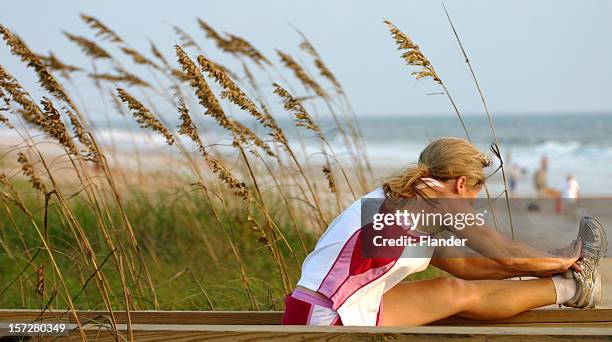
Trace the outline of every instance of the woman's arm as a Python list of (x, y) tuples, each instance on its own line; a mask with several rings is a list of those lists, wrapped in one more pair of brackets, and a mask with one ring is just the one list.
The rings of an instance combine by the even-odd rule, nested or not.
[[(541, 251), (521, 242), (510, 239), (497, 232), (484, 223), (473, 221), (462, 229), (457, 229), (453, 227), (446, 227), (446, 229), (459, 238), (466, 239), (467, 247), (509, 269), (518, 272), (548, 272), (559, 273), (567, 271), (571, 267), (580, 272), (579, 266), (574, 264), (579, 258), (581, 244), (575, 244), (573, 249), (567, 251), (568, 253), (562, 256), (557, 256)], [(441, 206), (436, 206), (435, 211), (464, 215), (468, 213), (475, 214), (472, 206), (466, 199), (454, 198), (440, 201)]]
[(492, 279), (496, 280), (522, 276), (537, 276), (533, 272), (521, 271), (515, 270), (485, 257), (468, 248), (446, 247), (436, 247), (436, 248), (430, 264), (459, 278), (467, 280), (477, 280)]
[(461, 230), (453, 229), (453, 233), (460, 238), (465, 238), (467, 246), (482, 255), (502, 265), (511, 270), (517, 271), (538, 272), (548, 271), (561, 273), (566, 271), (575, 264), (579, 257), (580, 253), (580, 244), (576, 244), (576, 248), (568, 255), (563, 257), (557, 256), (541, 251), (521, 242), (509, 239), (490, 228), (485, 225), (481, 226), (471, 226)]

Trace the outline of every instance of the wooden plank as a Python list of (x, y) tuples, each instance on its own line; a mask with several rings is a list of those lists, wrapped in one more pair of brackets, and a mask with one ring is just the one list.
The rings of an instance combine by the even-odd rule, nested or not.
[[(282, 317), (282, 312), (270, 311), (249, 312), (245, 311), (132, 311), (130, 315), (132, 324), (189, 324), (212, 325), (279, 325)], [(479, 321), (456, 317), (452, 317), (433, 323), (435, 325), (465, 326), (470, 325), (513, 325), (543, 323), (584, 323), (591, 322), (612, 323), (612, 309), (577, 310), (567, 309), (547, 309), (545, 310), (532, 310), (507, 319), (490, 321)], [(0, 310), (0, 322), (33, 321), (39, 319), (40, 313), (34, 310)], [(78, 311), (78, 316), (82, 322), (110, 322), (110, 316), (107, 311)], [(74, 322), (73, 314), (66, 311), (48, 311), (43, 314), (43, 321), (55, 321)], [(127, 323), (127, 313), (115, 311), (114, 315), (117, 324)]]
[[(476, 341), (542, 341), (571, 340), (610, 341), (610, 329), (573, 327), (557, 328), (495, 327), (457, 327), (435, 326), (400, 328), (357, 327), (309, 327), (287, 326), (259, 326), (211, 325), (206, 326), (178, 325), (157, 326), (153, 325), (134, 325), (132, 333), (135, 340), (158, 341), (182, 341), (205, 340), (225, 341), (246, 340), (252, 341), (269, 340), (297, 341), (312, 340), (371, 341), (391, 340), (396, 341), (453, 341), (469, 339)], [(105, 330), (87, 329), (86, 334), (91, 340), (100, 341), (114, 341), (118, 337)], [(124, 330), (126, 326), (119, 326), (120, 334), (119, 339), (127, 337)], [(70, 340), (79, 340), (80, 336), (72, 334)]]
[[(267, 311), (254, 312), (242, 311), (133, 311), (129, 313), (132, 324), (194, 324), (227, 325), (231, 324), (238, 325), (276, 325), (280, 324), (283, 312)], [(32, 310), (0, 310), (0, 322), (31, 321), (40, 319), (40, 312)], [(110, 314), (106, 311), (78, 311), (77, 313), (81, 322), (95, 321), (96, 322), (110, 322)], [(71, 323), (75, 322), (73, 314), (66, 311), (55, 311), (51, 312), (47, 311), (42, 316), (42, 320), (55, 321), (63, 321)], [(122, 324), (128, 322), (126, 312), (115, 311), (114, 314), (116, 323)]]

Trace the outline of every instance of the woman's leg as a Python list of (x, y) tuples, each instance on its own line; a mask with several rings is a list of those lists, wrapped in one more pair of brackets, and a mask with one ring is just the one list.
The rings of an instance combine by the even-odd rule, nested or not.
[(456, 278), (439, 278), (430, 280), (401, 283), (390, 290), (384, 295), (382, 325), (388, 326), (407, 325), (422, 325), (457, 314), (474, 319), (489, 320), (505, 318), (533, 308), (554, 304), (556, 299), (555, 289), (552, 280), (548, 278), (522, 281), (510, 280), (479, 280), (469, 281)]

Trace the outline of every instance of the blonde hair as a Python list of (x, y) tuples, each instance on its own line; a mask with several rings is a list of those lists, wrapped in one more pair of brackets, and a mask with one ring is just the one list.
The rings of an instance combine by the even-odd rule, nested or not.
[(388, 178), (382, 185), (385, 195), (390, 198), (409, 198), (422, 193), (416, 186), (423, 183), (420, 178), (432, 178), (441, 181), (445, 181), (462, 176), (466, 176), (466, 185), (473, 189), (485, 183), (484, 167), (490, 166), (491, 163), (487, 156), (480, 151), (472, 144), (464, 139), (453, 137), (444, 137), (433, 141), (420, 153), (418, 163), (408, 166), (401, 174)]

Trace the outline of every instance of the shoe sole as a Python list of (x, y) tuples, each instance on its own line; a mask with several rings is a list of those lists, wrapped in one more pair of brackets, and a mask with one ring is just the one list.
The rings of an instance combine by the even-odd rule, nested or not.
[(592, 289), (586, 305), (585, 308), (594, 308), (599, 304), (601, 303), (602, 295), (602, 285), (601, 278), (598, 272), (597, 271), (594, 275), (593, 283), (593, 287)]

